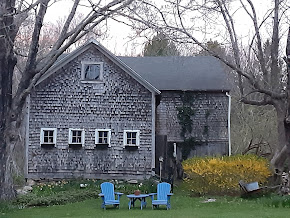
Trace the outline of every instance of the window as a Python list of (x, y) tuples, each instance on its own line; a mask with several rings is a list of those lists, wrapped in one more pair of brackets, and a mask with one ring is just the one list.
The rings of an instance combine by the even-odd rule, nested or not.
[(69, 129), (69, 144), (72, 145), (82, 145), (83, 147), (84, 143), (85, 133), (83, 129)]
[(95, 132), (95, 144), (99, 144), (108, 145), (110, 147), (111, 131), (110, 129), (96, 129)]
[(125, 130), (124, 133), (124, 146), (139, 146), (140, 140), (140, 131), (138, 130)]
[(55, 128), (41, 128), (40, 139), (41, 145), (55, 145), (56, 143), (57, 129)]
[(101, 62), (88, 62), (84, 61), (83, 63), (82, 61), (82, 68), (81, 79), (85, 81), (98, 81), (102, 80), (103, 74), (103, 63)]

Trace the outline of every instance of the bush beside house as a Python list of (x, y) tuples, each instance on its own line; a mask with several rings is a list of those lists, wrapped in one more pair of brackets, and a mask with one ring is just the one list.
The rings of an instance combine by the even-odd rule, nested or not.
[(244, 180), (246, 182), (258, 181), (261, 185), (266, 183), (271, 174), (269, 167), (269, 163), (267, 159), (255, 156), (256, 155), (234, 155), (236, 156), (224, 157), (196, 157), (183, 161), (182, 165), (186, 176), (184, 180), (185, 185), (192, 193), (197, 194), (233, 194), (239, 192), (239, 186), (238, 184), (240, 180)]

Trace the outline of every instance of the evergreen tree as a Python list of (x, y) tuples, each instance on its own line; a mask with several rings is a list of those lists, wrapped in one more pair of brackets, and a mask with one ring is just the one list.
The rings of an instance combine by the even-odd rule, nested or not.
[(146, 44), (143, 51), (143, 55), (146, 56), (179, 56), (180, 54), (176, 47), (174, 43), (169, 40), (164, 34), (160, 33), (157, 34), (157, 35), (153, 37), (153, 39), (146, 43)]

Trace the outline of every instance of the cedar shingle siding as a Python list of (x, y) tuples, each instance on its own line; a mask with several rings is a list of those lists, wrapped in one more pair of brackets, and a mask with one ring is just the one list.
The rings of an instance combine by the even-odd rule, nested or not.
[[(77, 177), (98, 178), (119, 177), (134, 178), (138, 177), (143, 178), (151, 174), (152, 116), (151, 105), (152, 93), (102, 55), (95, 49), (91, 48), (73, 60), (60, 70), (38, 85), (32, 93), (30, 99), (28, 171), (30, 178), (68, 178)], [(89, 84), (80, 81), (82, 59), (100, 62), (104, 62), (104, 70), (103, 83)], [(40, 146), (40, 129), (48, 127), (57, 128), (56, 146), (45, 148)], [(140, 130), (140, 142), (141, 146), (137, 149), (123, 148), (123, 130)], [(85, 142), (84, 147), (72, 148), (68, 146), (69, 128), (85, 129)], [(95, 129), (111, 129), (111, 147), (95, 145)]]
[[(223, 155), (227, 154), (228, 144), (227, 122), (228, 116), (228, 97), (222, 92), (191, 92), (194, 100), (193, 107), (195, 111), (195, 115), (192, 116), (193, 123), (192, 124), (192, 134), (186, 135), (187, 139), (191, 136), (202, 142), (202, 146), (197, 146), (190, 156), (196, 155), (198, 156), (222, 154)], [(156, 111), (157, 114), (156, 119), (156, 135), (167, 135), (167, 142), (181, 142), (184, 140), (180, 135), (181, 129), (177, 115), (178, 113), (176, 108), (181, 106), (182, 104), (180, 97), (183, 93), (176, 91), (162, 91), (160, 103)]]
[[(155, 159), (169, 151), (166, 146), (173, 142), (181, 142), (179, 122), (177, 116), (177, 108), (182, 104), (180, 96), (184, 92), (190, 92), (194, 97), (194, 108), (196, 113), (193, 117), (193, 129), (191, 135), (202, 141), (203, 145), (191, 151), (191, 155), (204, 155), (227, 154), (228, 140), (227, 125), (228, 99), (225, 93), (229, 89), (226, 85), (224, 71), (217, 60), (212, 58), (200, 57), (196, 60), (192, 57), (177, 57), (123, 58), (119, 59), (99, 44), (93, 40), (57, 61), (40, 80), (28, 99), (28, 127), (26, 132), (27, 138), (27, 178), (44, 179), (76, 178), (80, 177), (104, 179), (114, 178), (129, 179), (143, 179), (152, 175), (153, 168), (158, 168), (159, 162), (155, 163)], [(83, 64), (98, 63), (100, 81), (82, 81)], [(95, 144), (95, 131), (103, 131), (99, 136), (102, 143), (110, 142), (110, 144)], [(155, 144), (155, 136), (168, 139), (159, 144)], [(124, 146), (125, 141), (136, 146)], [(46, 138), (42, 142), (47, 144), (41, 144), (41, 138), (44, 134)], [(69, 142), (70, 134), (74, 138)], [(53, 137), (56, 133), (56, 143)], [(173, 155), (168, 153), (168, 157)]]

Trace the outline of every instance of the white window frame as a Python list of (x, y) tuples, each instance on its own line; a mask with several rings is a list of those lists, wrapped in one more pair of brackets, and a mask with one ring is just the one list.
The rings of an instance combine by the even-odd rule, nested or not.
[[(126, 146), (131, 147), (139, 147), (140, 143), (140, 130), (124, 130), (123, 137), (123, 146), (126, 147)], [(127, 133), (129, 133), (129, 132), (133, 133), (134, 131), (136, 134), (136, 144), (127, 144)]]
[[(57, 129), (58, 128), (41, 128), (40, 137), (40, 145), (52, 145), (56, 146)], [(44, 142), (44, 131), (53, 131), (53, 142), (49, 143), (51, 142), (47, 143), (49, 142)]]
[[(82, 64), (81, 73), (81, 81), (85, 83), (93, 83), (102, 82), (103, 78), (103, 64), (104, 66), (103, 62), (87, 61), (82, 61), (81, 64)], [(86, 79), (85, 76), (85, 67), (88, 65), (100, 65), (100, 73), (99, 78), (95, 80), (91, 79)]]
[(108, 132), (108, 137), (107, 135), (108, 141), (108, 143), (105, 143), (109, 146), (107, 147), (111, 147), (111, 129), (95, 129), (95, 144), (98, 145), (106, 145), (103, 143), (99, 143), (99, 132)]
[[(82, 145), (82, 147), (84, 146), (85, 138), (85, 133), (84, 129), (70, 128), (69, 129), (69, 142), (68, 140), (69, 145)], [(73, 144), (72, 139), (72, 131), (81, 131), (81, 142), (74, 142)]]

